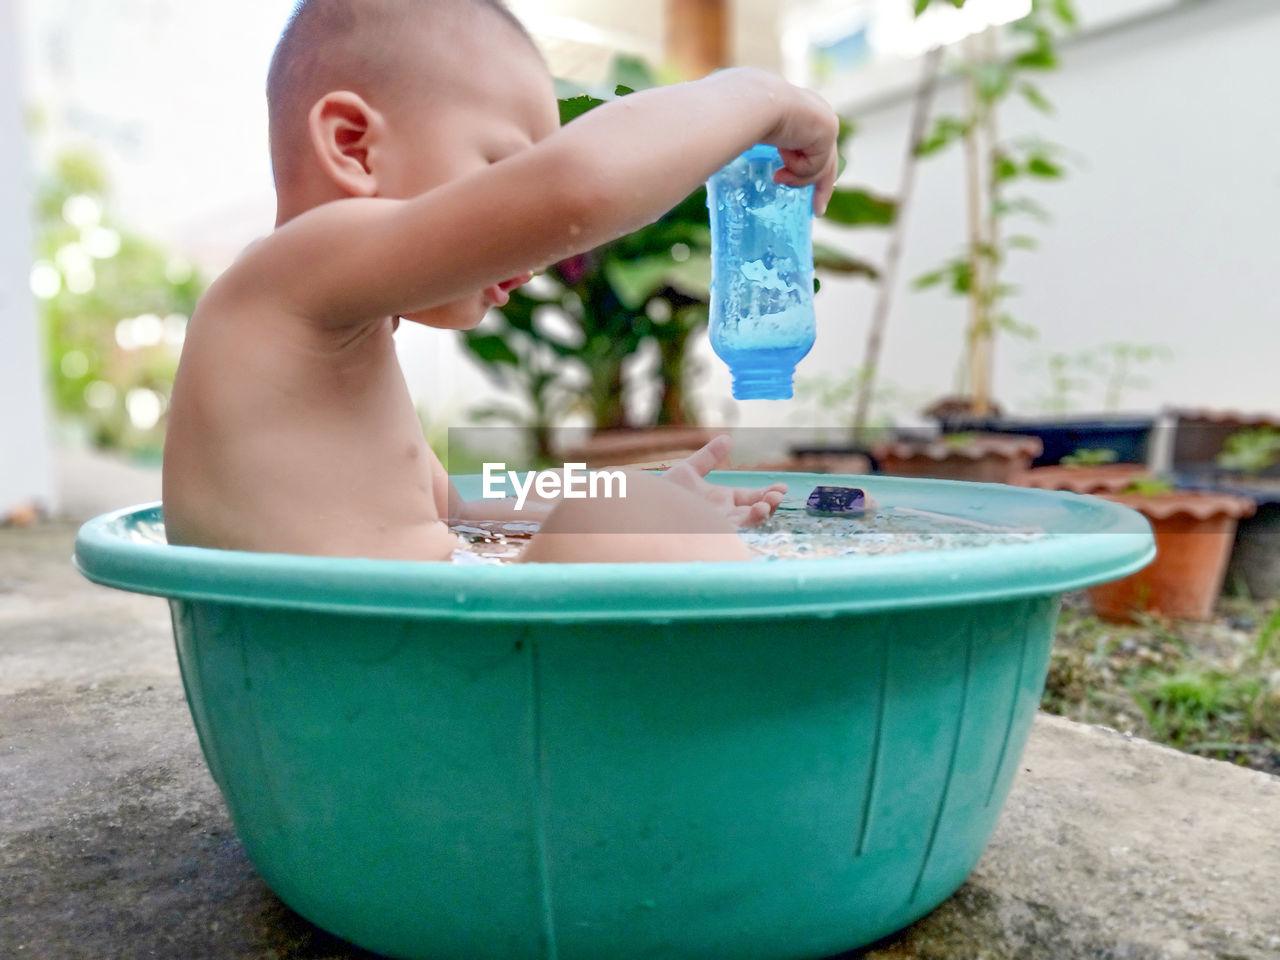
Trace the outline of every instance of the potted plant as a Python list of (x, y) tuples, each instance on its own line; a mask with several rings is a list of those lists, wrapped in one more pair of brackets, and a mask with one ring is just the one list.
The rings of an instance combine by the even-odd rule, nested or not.
[[(963, 408), (947, 410), (938, 414), (943, 430), (985, 430), (1038, 436), (1045, 448), (1033, 465), (1039, 467), (1058, 464), (1078, 450), (1110, 450), (1119, 464), (1142, 464), (1148, 461), (1150, 439), (1157, 419), (1154, 415), (1121, 413), (1121, 400), (1125, 390), (1149, 384), (1139, 368), (1169, 358), (1171, 352), (1159, 344), (1112, 342), (1074, 354), (1056, 353), (1049, 355), (1045, 366), (1050, 391), (1044, 400), (1049, 416), (1027, 417), (1001, 416), (998, 411), (982, 418)], [(1096, 392), (1101, 413), (1074, 414), (1077, 393)]]
[(1020, 217), (1046, 222), (1049, 215), (1032, 196), (1014, 192), (1020, 185), (1056, 181), (1065, 176), (1060, 147), (1038, 138), (1009, 138), (1001, 134), (1000, 109), (1012, 96), (1020, 96), (1037, 111), (1052, 112), (1052, 105), (1031, 78), (1059, 66), (1055, 45), (1059, 31), (1075, 27), (1076, 15), (1071, 0), (1033, 0), (1027, 15), (1007, 26), (1013, 44), (1002, 50), (1000, 33), (992, 27), (962, 40), (958, 73), (964, 95), (964, 109), (960, 114), (935, 117), (930, 132), (916, 146), (914, 155), (924, 158), (959, 144), (963, 149), (968, 237), (960, 254), (914, 281), (917, 288), (944, 287), (968, 302), (963, 369), (966, 413), (974, 417), (989, 417), (994, 410), (993, 382), (995, 342), (999, 331), (1030, 337), (1034, 328), (1014, 318), (1006, 303), (1016, 291), (1002, 276), (1012, 253), (1036, 248), (1036, 237), (1012, 226)]
[[(1000, 106), (1016, 94), (1040, 111), (1051, 112), (1052, 105), (1030, 77), (1058, 66), (1055, 43), (1058, 32), (1077, 23), (1070, 0), (1033, 0), (1029, 14), (1008, 27), (1015, 43), (1003, 51), (995, 28), (965, 39), (960, 46), (959, 78), (965, 93), (964, 113), (928, 119), (939, 61), (936, 53), (925, 60), (925, 74), (917, 93), (900, 202), (909, 200), (916, 162), (956, 144), (963, 144), (969, 234), (962, 254), (915, 280), (916, 288), (943, 286), (966, 299), (969, 309), (964, 362), (965, 382), (962, 396), (935, 405), (944, 424), (954, 428), (958, 414), (966, 424), (952, 430), (952, 439), (912, 441), (903, 437), (877, 444), (873, 452), (888, 472), (1007, 481), (1028, 468), (1027, 452), (1039, 459), (1045, 444), (1033, 434), (1022, 440), (1001, 440), (1002, 425), (990, 420), (997, 409), (992, 393), (994, 344), (998, 330), (1028, 336), (1033, 329), (1014, 319), (1005, 306), (1014, 289), (1000, 275), (1011, 252), (1035, 248), (1036, 239), (1025, 232), (1007, 229), (1012, 217), (1027, 216), (1044, 221), (1048, 215), (1030, 196), (1010, 194), (1018, 183), (1059, 180), (1066, 173), (1058, 158), (1059, 148), (1042, 140), (1001, 138), (998, 117)], [(889, 243), (884, 275), (868, 338), (863, 383), (855, 406), (854, 437), (864, 440), (894, 278), (902, 251), (902, 217)], [(929, 6), (928, 0), (915, 3), (917, 16)]]
[(1177, 490), (1167, 480), (1139, 479), (1116, 493), (1100, 493), (1105, 498), (1137, 510), (1149, 519), (1155, 533), (1157, 556), (1150, 566), (1122, 580), (1090, 588), (1089, 596), (1096, 613), (1105, 619), (1125, 622), (1146, 613), (1176, 619), (1211, 620), (1215, 603), (1223, 584), (1238, 521), (1255, 513), (1254, 502), (1246, 497), (1205, 491)]
[[(521, 424), (531, 433), (536, 454), (546, 461), (565, 454), (596, 463), (658, 459), (698, 446), (710, 433), (699, 430), (688, 387), (694, 371), (688, 360), (688, 346), (706, 332), (710, 276), (710, 237), (705, 190), (699, 189), (654, 223), (617, 240), (553, 266), (531, 284), (512, 292), (510, 302), (475, 330), (462, 333), (464, 346), (497, 384), (519, 397), (521, 402), (497, 401), (474, 411), (478, 419)], [(842, 187), (832, 197), (824, 220), (845, 227), (878, 226), (893, 222), (895, 203), (861, 189)], [(874, 266), (826, 245), (814, 243), (815, 269), (827, 273), (875, 277)], [(613, 65), (614, 96), (624, 96), (657, 80), (639, 60), (619, 57)], [(592, 435), (574, 450), (554, 450), (553, 428), (573, 415), (586, 418)], [(560, 99), (562, 124), (603, 103), (603, 97), (580, 92)], [(632, 388), (634, 367), (652, 363), (652, 396), (638, 397)]]
[[(1052, 465), (1079, 448), (1114, 449), (1119, 462), (1145, 462), (1153, 417), (1116, 416), (1120, 390), (1138, 380), (1131, 368), (1162, 356), (1163, 347), (1111, 343), (1082, 359), (1092, 374), (1102, 377), (1106, 390), (1106, 415), (1043, 419), (1000, 417), (993, 396), (994, 349), (999, 331), (1026, 338), (1035, 335), (1034, 327), (1013, 317), (1006, 305), (1017, 290), (1004, 280), (1004, 269), (1012, 253), (1036, 248), (1036, 237), (1011, 227), (1017, 217), (1047, 223), (1048, 213), (1033, 197), (1013, 191), (1021, 184), (1056, 181), (1066, 175), (1060, 147), (1037, 138), (1009, 139), (1000, 135), (999, 107), (1017, 93), (1034, 108), (1049, 113), (1053, 106), (1028, 77), (1057, 67), (1056, 40), (1060, 31), (1077, 25), (1073, 4), (1064, 0), (1033, 0), (1029, 15), (1009, 26), (1015, 41), (1012, 52), (1002, 53), (995, 30), (965, 39), (960, 72), (965, 91), (965, 109), (961, 114), (939, 117), (917, 152), (926, 156), (958, 143), (963, 145), (968, 216), (968, 238), (962, 254), (916, 279), (916, 288), (943, 287), (968, 300), (969, 313), (963, 369), (965, 382), (961, 404), (941, 404), (937, 416), (944, 431), (1015, 433), (1039, 437), (1043, 447), (1035, 465)], [(1051, 377), (1061, 382), (1065, 357), (1051, 359)]]

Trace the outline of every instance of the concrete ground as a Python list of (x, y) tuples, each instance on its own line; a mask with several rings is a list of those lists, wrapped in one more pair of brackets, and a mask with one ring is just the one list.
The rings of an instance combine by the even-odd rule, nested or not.
[[(275, 899), (247, 861), (204, 765), (183, 697), (164, 602), (95, 587), (69, 566), (76, 524), (64, 521), (26, 529), (0, 529), (0, 957), (48, 960), (310, 960), (373, 957), (316, 929)], [(1280, 780), (1042, 714), (1037, 721), (1016, 782), (992, 842), (973, 876), (951, 900), (910, 929), (854, 956), (872, 960), (1185, 960), (1276, 960), (1280, 947)], [(114, 505), (154, 498), (127, 483), (111, 488)], [(94, 484), (85, 480), (82, 507), (96, 513)]]

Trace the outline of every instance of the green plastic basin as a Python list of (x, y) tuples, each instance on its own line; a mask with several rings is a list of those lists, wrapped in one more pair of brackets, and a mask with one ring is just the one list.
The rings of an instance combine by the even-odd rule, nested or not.
[[(972, 870), (991, 833), (1015, 772), (1043, 688), (1060, 593), (1137, 571), (1155, 554), (1149, 527), (1138, 514), (1094, 498), (1007, 487), (873, 477), (733, 473), (712, 479), (751, 486), (784, 479), (801, 498), (819, 482), (863, 485), (882, 502), (1058, 531), (1035, 542), (832, 560), (803, 559), (752, 563), (465, 566), (241, 553), (165, 545), (158, 505), (121, 510), (86, 523), (76, 543), (76, 564), (96, 583), (170, 598), (180, 667), (203, 752), (250, 858), (275, 892), (303, 917), (367, 949), (410, 960), (567, 960), (817, 958), (855, 948), (909, 924), (949, 896)], [(464, 496), (479, 494), (475, 477), (458, 480)]]

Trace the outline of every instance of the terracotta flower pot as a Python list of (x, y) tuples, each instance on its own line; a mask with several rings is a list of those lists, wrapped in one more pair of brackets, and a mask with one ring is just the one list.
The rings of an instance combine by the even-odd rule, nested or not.
[(1041, 489), (1066, 491), (1084, 494), (1118, 493), (1134, 481), (1151, 476), (1150, 470), (1139, 464), (1125, 464), (1113, 463), (1087, 466), (1053, 466), (1037, 467), (1018, 475), (1012, 482), (1016, 485)]
[(929, 440), (895, 440), (879, 444), (872, 450), (884, 473), (899, 476), (923, 477), (984, 482), (1006, 483), (1029, 469), (1031, 463), (1043, 450), (1042, 442), (1036, 437), (978, 433), (960, 439), (959, 435)]
[(1095, 612), (1105, 619), (1122, 622), (1131, 620), (1139, 613), (1149, 613), (1175, 619), (1210, 620), (1226, 572), (1238, 521), (1254, 513), (1254, 502), (1244, 497), (1191, 491), (1179, 491), (1151, 496), (1132, 494), (1108, 494), (1103, 497), (1140, 511), (1150, 520), (1154, 530), (1158, 556), (1148, 567), (1124, 579), (1092, 588), (1088, 592)]
[(1242, 588), (1254, 599), (1280, 599), (1280, 479), (1224, 475), (1207, 478), (1203, 475), (1179, 474), (1179, 482), (1190, 488), (1245, 497), (1256, 502), (1256, 514), (1242, 518), (1237, 528), (1234, 550), (1226, 574), (1226, 584)]
[(691, 454), (723, 431), (696, 427), (654, 427), (598, 431), (579, 446), (562, 450), (557, 454), (567, 462), (585, 462), (588, 468), (669, 465)]

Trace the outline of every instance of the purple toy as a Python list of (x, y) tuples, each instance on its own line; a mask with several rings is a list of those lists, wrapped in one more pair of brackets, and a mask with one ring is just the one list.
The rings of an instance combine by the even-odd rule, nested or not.
[(863, 515), (868, 510), (869, 500), (862, 488), (833, 486), (816, 486), (807, 499), (806, 511), (810, 516), (827, 517), (854, 517)]

